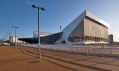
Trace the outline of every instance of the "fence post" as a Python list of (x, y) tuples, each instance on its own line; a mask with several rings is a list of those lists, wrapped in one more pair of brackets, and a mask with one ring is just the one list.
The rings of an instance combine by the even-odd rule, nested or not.
[(83, 48), (85, 47), (81, 47), (82, 51), (82, 55), (83, 53)]
[(87, 56), (89, 51), (88, 47), (87, 46), (86, 51), (87, 49)]
[(59, 50), (60, 51), (61, 51), (62, 45), (60, 45)]
[(69, 46), (67, 48), (68, 50), (68, 54), (69, 52)]
[(112, 52), (111, 47), (113, 46), (110, 46), (110, 54), (112, 54)]
[(94, 46), (94, 54), (95, 52), (95, 44)]
[(60, 44), (57, 49), (57, 51), (60, 51)]
[(54, 51), (56, 51), (56, 47), (54, 45), (53, 47)]
[(102, 47), (100, 49), (100, 55), (102, 58), (103, 54), (103, 50), (104, 46), (102, 44)]
[(78, 47), (76, 45), (75, 50), (76, 54), (78, 54)]
[(50, 46), (49, 50), (52, 50), (52, 47)]

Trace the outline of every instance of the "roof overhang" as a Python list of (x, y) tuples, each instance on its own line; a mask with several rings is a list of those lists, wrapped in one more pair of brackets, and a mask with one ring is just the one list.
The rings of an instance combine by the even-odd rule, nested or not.
[(100, 23), (105, 26), (105, 27), (110, 28), (110, 25), (106, 22), (94, 15), (88, 11), (85, 11), (85, 15), (90, 18)]

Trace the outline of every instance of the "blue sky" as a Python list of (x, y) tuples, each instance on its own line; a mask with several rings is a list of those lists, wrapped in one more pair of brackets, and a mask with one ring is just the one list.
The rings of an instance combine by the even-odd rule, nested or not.
[(0, 0), (0, 39), (2, 39), (6, 34), (7, 36), (7, 32), (11, 32), (13, 36), (14, 35), (14, 31), (12, 28), (13, 25), (20, 27), (17, 30), (17, 36), (20, 37), (33, 37), (33, 31), (37, 31), (37, 9), (32, 8), (31, 5), (34, 4), (38, 5), (45, 8), (47, 10), (45, 11), (41, 11), (40, 14), (40, 31), (44, 32), (48, 32), (53, 33), (59, 32), (60, 25), (61, 25), (63, 29), (65, 27), (78, 16), (85, 10), (87, 10), (91, 12), (95, 15), (102, 19), (103, 20), (107, 22), (111, 25), (111, 28), (109, 30), (109, 34), (114, 34), (114, 37), (116, 41), (119, 40), (119, 31), (118, 33), (119, 27), (119, 0)]

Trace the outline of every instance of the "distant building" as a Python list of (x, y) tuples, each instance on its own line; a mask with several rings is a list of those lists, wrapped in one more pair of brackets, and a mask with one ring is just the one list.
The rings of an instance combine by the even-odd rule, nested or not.
[(0, 39), (0, 43), (2, 43), (2, 39)]
[[(62, 32), (57, 33), (44, 36), (39, 37), (42, 39), (40, 39), (41, 43), (60, 44), (60, 43), (71, 44), (103, 44), (101, 43), (106, 44), (108, 44), (108, 30), (110, 27), (110, 25), (101, 19), (91, 13), (87, 11), (85, 11), (75, 19), (67, 26), (62, 30)], [(35, 32), (33, 36), (37, 38), (19, 38), (21, 40), (29, 42), (38, 42), (38, 40), (37, 36), (38, 36)]]
[(111, 44), (113, 43), (113, 35), (111, 33), (109, 36), (108, 34), (109, 44)]
[[(15, 41), (15, 36), (11, 36), (9, 37), (10, 39), (10, 43), (13, 43), (14, 45)], [(18, 40), (18, 39), (16, 36), (16, 43), (22, 43), (24, 41)]]

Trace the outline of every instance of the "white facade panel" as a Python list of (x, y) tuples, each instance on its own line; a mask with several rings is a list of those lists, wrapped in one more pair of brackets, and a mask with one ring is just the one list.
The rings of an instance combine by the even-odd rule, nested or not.
[(62, 41), (66, 41), (67, 44), (71, 43), (68, 41), (68, 38), (70, 34), (76, 27), (84, 18), (86, 14), (85, 13), (84, 11), (80, 16), (79, 16), (67, 26), (63, 29), (63, 34), (60, 40), (59, 40), (56, 42)]

